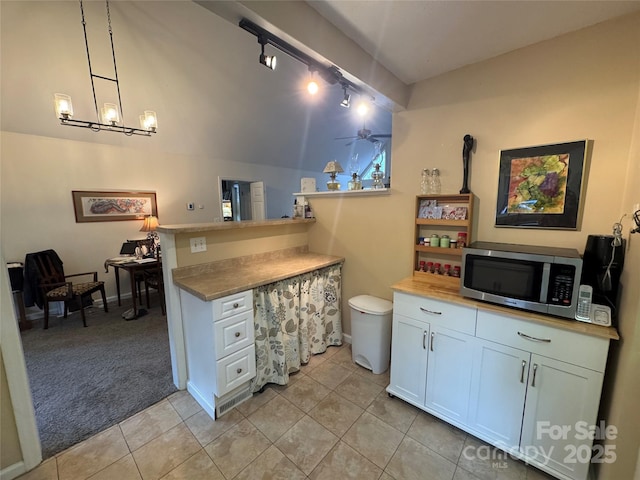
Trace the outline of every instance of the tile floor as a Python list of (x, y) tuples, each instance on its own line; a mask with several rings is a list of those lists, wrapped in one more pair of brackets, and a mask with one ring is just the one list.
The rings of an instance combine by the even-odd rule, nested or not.
[(498, 461), (491, 459), (486, 444), (398, 399), (389, 397), (384, 390), (389, 381), (388, 373), (376, 375), (352, 362), (350, 345), (332, 347), (324, 354), (315, 356), (301, 371), (291, 376), (290, 384), (286, 387), (272, 385), (214, 422), (185, 391), (177, 392), (166, 399), (44, 462), (37, 468), (22, 476), (20, 480), (72, 480), (81, 479), (104, 480), (194, 480), (296, 479), (465, 480), (543, 480), (552, 478), (503, 454)]

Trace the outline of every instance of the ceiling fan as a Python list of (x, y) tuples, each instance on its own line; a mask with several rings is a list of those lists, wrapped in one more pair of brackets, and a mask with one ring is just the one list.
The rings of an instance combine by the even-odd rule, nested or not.
[(357, 136), (341, 137), (335, 138), (335, 140), (339, 140), (352, 139), (352, 141), (346, 144), (347, 147), (356, 141), (361, 140), (366, 140), (371, 142), (376, 143), (380, 142), (379, 138), (391, 138), (391, 134), (372, 134), (371, 130), (367, 129), (363, 122), (363, 128), (357, 131)]

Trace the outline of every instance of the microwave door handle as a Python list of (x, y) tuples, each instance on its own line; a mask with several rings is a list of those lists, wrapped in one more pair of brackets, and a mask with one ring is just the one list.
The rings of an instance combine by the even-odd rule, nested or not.
[(541, 284), (540, 297), (539, 299), (540, 303), (545, 304), (547, 303), (548, 291), (550, 278), (551, 268), (551, 264), (546, 262), (543, 265), (542, 280)]

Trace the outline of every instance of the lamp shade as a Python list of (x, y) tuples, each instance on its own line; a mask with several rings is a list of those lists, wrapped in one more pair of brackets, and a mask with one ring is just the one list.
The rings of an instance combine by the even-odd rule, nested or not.
[(340, 173), (344, 172), (344, 171), (341, 165), (337, 161), (333, 160), (334, 161), (329, 161), (323, 171), (323, 173)]
[(156, 229), (159, 225), (158, 220), (156, 216), (151, 215), (146, 217), (145, 218), (143, 224), (140, 230), (142, 232), (151, 232), (156, 230)]

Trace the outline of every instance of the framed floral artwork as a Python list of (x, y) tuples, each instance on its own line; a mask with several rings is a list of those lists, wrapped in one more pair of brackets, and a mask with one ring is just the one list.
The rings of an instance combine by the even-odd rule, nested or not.
[(520, 148), (501, 151), (495, 226), (500, 227), (509, 227), (578, 230), (581, 212), (581, 200), (583, 192), (589, 140)]

